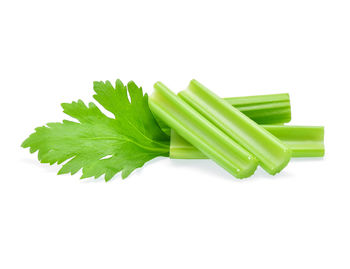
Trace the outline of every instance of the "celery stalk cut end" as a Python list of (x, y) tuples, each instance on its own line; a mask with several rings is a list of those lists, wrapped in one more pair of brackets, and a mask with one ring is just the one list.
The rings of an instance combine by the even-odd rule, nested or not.
[(196, 80), (192, 80), (186, 90), (179, 92), (178, 96), (213, 124), (241, 146), (254, 155), (264, 170), (273, 175), (281, 171), (288, 163), (291, 157), (291, 152), (289, 148), (284, 145), (281, 141), (249, 118), (236, 108), (218, 96)]
[(156, 116), (204, 154), (237, 178), (243, 178), (251, 176), (256, 169), (258, 162), (254, 156), (219, 129), (164, 85), (160, 81), (154, 84), (154, 91), (148, 100), (150, 109)]
[(263, 166), (264, 165), (260, 164), (269, 174), (274, 175), (275, 175), (283, 170), (288, 164), (292, 156), (292, 151), (288, 148), (286, 148), (284, 152), (284, 154), (280, 155), (282, 160), (279, 165), (277, 165), (273, 167), (268, 168)]

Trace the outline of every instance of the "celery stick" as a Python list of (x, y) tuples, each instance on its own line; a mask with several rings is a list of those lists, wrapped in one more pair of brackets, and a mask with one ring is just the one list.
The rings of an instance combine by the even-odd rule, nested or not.
[[(289, 94), (287, 92), (282, 94), (275, 94), (263, 95), (240, 97), (234, 97), (224, 98), (227, 102), (234, 106), (244, 114), (256, 122), (260, 124), (279, 124), (288, 123), (291, 119), (291, 111)], [(155, 116), (156, 120), (163, 131), (169, 135), (170, 135), (170, 129), (165, 123)]]
[(207, 120), (189, 105), (171, 91), (161, 82), (157, 82), (154, 86), (154, 92), (149, 98), (149, 106), (153, 113), (198, 149), (237, 178), (243, 178), (252, 175), (256, 169), (258, 163), (252, 154), (239, 145), (223, 132)]
[(179, 93), (180, 98), (186, 102), (221, 130), (243, 147), (253, 154), (258, 160), (263, 169), (273, 175), (281, 171), (288, 163), (291, 157), (291, 150), (278, 139), (245, 115), (226, 101), (222, 99), (195, 80), (192, 80), (186, 90)]
[(285, 93), (283, 94), (276, 94), (264, 95), (241, 97), (237, 97), (223, 98), (228, 102), (239, 110), (244, 114), (254, 121), (260, 124), (289, 123), (291, 119), (291, 112), (289, 94)]
[[(263, 125), (261, 126), (274, 135), (292, 150), (292, 157), (320, 157), (324, 156), (324, 126), (289, 126), (267, 125)], [(179, 135), (173, 130), (171, 130), (170, 150), (169, 157), (173, 159), (206, 159), (207, 157)]]
[(292, 157), (320, 157), (324, 156), (324, 126), (283, 126), (271, 125), (269, 126), (264, 126), (268, 131), (277, 137), (282, 140), (285, 145), (292, 149)]

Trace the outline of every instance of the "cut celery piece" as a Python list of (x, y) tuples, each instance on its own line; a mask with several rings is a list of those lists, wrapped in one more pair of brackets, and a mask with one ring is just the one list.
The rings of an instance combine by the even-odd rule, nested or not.
[[(290, 126), (268, 125), (260, 125), (274, 135), (292, 150), (292, 157), (320, 157), (324, 156), (324, 126)], [(207, 159), (207, 157), (173, 130), (171, 130), (170, 150), (169, 157), (173, 159)]]
[(291, 157), (291, 150), (278, 139), (270, 133), (249, 118), (237, 109), (202, 85), (197, 80), (192, 80), (186, 90), (179, 93), (178, 96), (186, 102), (221, 130), (243, 147), (253, 154), (258, 160), (261, 167), (269, 173), (273, 175), (281, 171), (288, 163)]
[[(227, 102), (234, 106), (238, 109), (244, 114), (256, 122), (260, 124), (281, 124), (290, 122), (291, 118), (291, 111), (289, 93), (283, 93), (281, 94), (275, 94), (263, 95), (240, 97), (234, 97), (224, 98)], [(165, 123), (155, 116), (156, 119), (160, 127), (166, 134), (170, 135), (170, 129)]]
[(256, 169), (258, 163), (254, 156), (234, 141), (222, 131), (216, 127), (190, 106), (159, 81), (154, 86), (154, 92), (149, 98), (149, 104), (150, 108), (154, 114), (183, 137), (207, 156), (225, 169), (237, 178), (243, 178), (252, 175)]
[(271, 125), (269, 126), (264, 126), (268, 131), (280, 139), (287, 146), (292, 149), (292, 157), (320, 157), (324, 156), (325, 151), (324, 146), (324, 126), (285, 126)]
[(284, 93), (282, 94), (278, 94), (262, 95), (241, 97), (237, 97), (223, 98), (228, 102), (239, 110), (244, 114), (254, 121), (260, 124), (265, 124), (286, 123), (290, 122), (291, 118), (291, 111), (289, 93)]

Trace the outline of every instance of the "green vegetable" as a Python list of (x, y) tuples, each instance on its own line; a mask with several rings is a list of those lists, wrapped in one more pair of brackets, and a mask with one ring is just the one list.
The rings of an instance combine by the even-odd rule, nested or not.
[[(76, 122), (65, 120), (61, 123), (48, 123), (47, 126), (39, 127), (23, 142), (22, 147), (29, 147), (31, 153), (38, 151), (38, 158), (42, 163), (59, 164), (69, 159), (62, 167), (58, 174), (70, 173), (74, 174), (82, 169), (82, 178), (105, 176), (106, 181), (110, 180), (114, 175), (121, 171), (124, 179), (136, 168), (142, 167), (144, 163), (158, 156), (169, 156), (169, 137), (161, 131), (148, 106), (148, 94), (143, 95), (142, 90), (133, 82), (129, 82), (125, 87), (121, 81), (117, 80), (114, 88), (110, 82), (94, 82), (95, 93), (94, 98), (107, 110), (114, 114), (114, 119), (103, 114), (95, 104), (91, 102), (88, 107), (81, 101), (62, 104), (65, 113), (80, 122)], [(130, 97), (129, 102), (128, 93)]]
[(226, 101), (254, 121), (260, 124), (265, 124), (286, 123), (290, 122), (291, 118), (290, 98), (288, 92), (283, 94), (277, 94), (263, 95), (240, 97), (236, 97), (222, 98)]
[[(291, 153), (290, 149), (274, 136), (242, 113), (226, 101), (222, 99), (195, 80), (191, 80), (187, 90), (179, 92), (178, 96), (186, 102), (209, 121), (225, 133), (231, 138), (250, 152), (258, 159), (260, 165), (269, 173), (273, 175), (281, 171), (288, 163), (291, 157)], [(204, 153), (199, 147), (193, 143), (179, 132), (178, 133), (192, 144)], [(176, 132), (178, 130), (169, 124)]]
[[(244, 114), (254, 121), (260, 124), (277, 124), (288, 123), (291, 119), (291, 115), (290, 100), (288, 92), (283, 94), (277, 94), (263, 95), (240, 97), (236, 97), (222, 98), (229, 103), (234, 106)], [(162, 121), (156, 117), (155, 117), (159, 124), (162, 130), (170, 136), (170, 128)]]
[[(265, 125), (261, 126), (274, 135), (292, 150), (292, 157), (320, 157), (324, 156), (324, 127), (320, 126), (291, 126)], [(173, 130), (171, 131), (170, 150), (169, 158), (176, 159), (206, 159), (207, 157), (197, 149), (179, 135)]]
[(154, 114), (207, 156), (238, 178), (243, 178), (252, 175), (256, 169), (257, 165), (256, 159), (247, 151), (226, 135), (180, 98), (173, 93), (161, 82), (157, 82), (154, 86), (154, 92), (149, 99), (149, 104), (150, 108)]
[(320, 157), (324, 156), (325, 151), (324, 146), (324, 126), (282, 126), (272, 125), (270, 126), (264, 126), (268, 131), (283, 141), (283, 143), (291, 149), (292, 149), (292, 157)]
[[(94, 82), (95, 99), (104, 108), (113, 114), (113, 118), (106, 116), (93, 102), (86, 106), (82, 100), (75, 102), (62, 104), (65, 113), (77, 121), (62, 120), (64, 122), (49, 123), (45, 126), (39, 127), (22, 143), (22, 147), (29, 148), (31, 153), (38, 152), (38, 158), (42, 163), (63, 164), (58, 174), (70, 173), (74, 174), (82, 169), (82, 178), (104, 176), (107, 182), (118, 172), (122, 172), (122, 178), (126, 177), (134, 170), (155, 157), (162, 156), (171, 158), (204, 158), (208, 156), (236, 177), (243, 178), (252, 175), (256, 169), (258, 161), (247, 145), (240, 146), (225, 127), (237, 127), (229, 120), (233, 109), (235, 113), (233, 119), (240, 125), (235, 130), (240, 135), (247, 133), (252, 136), (243, 141), (251, 144), (260, 152), (266, 154), (264, 161), (276, 164), (283, 157), (288, 160), (288, 151), (278, 146), (278, 140), (275, 136), (282, 140), (284, 145), (292, 149), (293, 157), (316, 157), (324, 155), (323, 134), (323, 127), (295, 126), (263, 125), (270, 136), (266, 139), (266, 131), (255, 133), (260, 127), (245, 116), (247, 116), (259, 123), (282, 124), (290, 121), (290, 103), (288, 94), (277, 94), (219, 99), (196, 81), (192, 81), (187, 91), (180, 94), (186, 101), (173, 93), (160, 82), (155, 84), (155, 92), (150, 98), (132, 81), (125, 85), (118, 79), (114, 88), (110, 82)], [(170, 147), (170, 127), (173, 128)], [(277, 172), (287, 161), (272, 172)], [(186, 102), (197, 101), (191, 106)], [(264, 146), (271, 147), (270, 152)], [(208, 103), (202, 105), (203, 100)], [(219, 106), (225, 104), (224, 108)]]

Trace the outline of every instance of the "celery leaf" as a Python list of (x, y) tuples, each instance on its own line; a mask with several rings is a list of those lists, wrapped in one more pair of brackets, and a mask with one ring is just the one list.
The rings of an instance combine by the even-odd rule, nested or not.
[(148, 106), (148, 96), (132, 81), (125, 85), (118, 79), (114, 87), (109, 81), (103, 82), (94, 82), (95, 99), (107, 110), (114, 114), (114, 118), (107, 117), (93, 102), (86, 106), (82, 100), (75, 102), (62, 104), (65, 113), (79, 122), (65, 120), (61, 123), (49, 123), (45, 126), (39, 127), (23, 142), (22, 147), (29, 148), (31, 153), (38, 151), (38, 158), (42, 163), (59, 164), (66, 162), (57, 174), (75, 173), (82, 169), (82, 178), (105, 176), (106, 181), (110, 180), (114, 175), (121, 171), (122, 178), (126, 178), (136, 168), (141, 167), (148, 161), (158, 156), (169, 156), (169, 138), (160, 128), (153, 116)]

